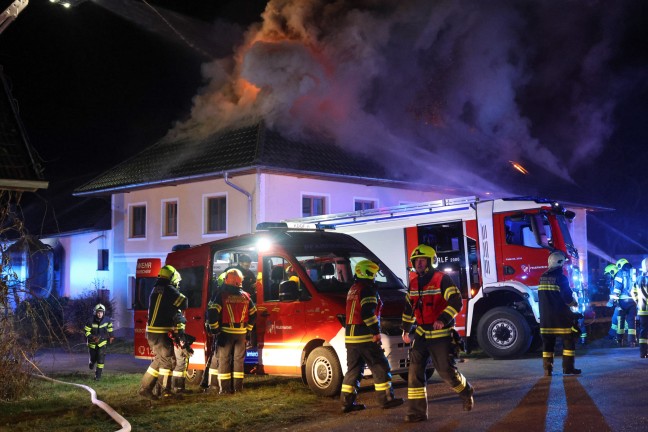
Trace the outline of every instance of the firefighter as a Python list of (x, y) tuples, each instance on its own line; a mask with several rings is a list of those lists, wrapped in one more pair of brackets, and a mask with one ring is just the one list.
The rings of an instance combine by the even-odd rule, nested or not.
[(450, 277), (437, 269), (437, 257), (435, 249), (422, 243), (411, 252), (410, 261), (415, 272), (410, 277), (406, 306), (402, 315), (403, 341), (411, 346), (409, 356), (407, 413), (404, 422), (417, 422), (427, 420), (428, 416), (427, 394), (426, 387), (427, 379), (425, 371), (428, 359), (432, 359), (433, 365), (443, 380), (450, 385), (463, 401), (463, 410), (470, 411), (474, 406), (473, 388), (463, 375), (456, 369), (452, 334), (454, 327), (454, 319), (462, 307), (461, 294)]
[(369, 260), (362, 260), (355, 265), (355, 282), (348, 291), (346, 302), (345, 344), (347, 353), (347, 372), (344, 377), (341, 390), (342, 412), (346, 413), (365, 409), (365, 405), (355, 403), (360, 385), (361, 374), (367, 364), (370, 368), (379, 405), (384, 409), (394, 408), (403, 404), (403, 399), (394, 397), (394, 393), (391, 381), (391, 367), (381, 346), (381, 337), (380, 316), (382, 303), (374, 285), (374, 280), (380, 268), (377, 264)]
[(94, 369), (96, 365), (94, 380), (100, 380), (104, 367), (107, 345), (114, 341), (113, 330), (113, 325), (110, 319), (105, 316), (106, 309), (103, 304), (97, 304), (93, 310), (94, 312), (92, 321), (86, 324), (84, 328), (89, 352), (89, 370)]
[(218, 363), (218, 378), (220, 389), (220, 394), (229, 394), (242, 391), (244, 374), (244, 362), (246, 351), (246, 334), (252, 330), (256, 320), (256, 306), (248, 293), (242, 290), (243, 274), (237, 269), (231, 269), (226, 272), (223, 284), (216, 296), (213, 306), (207, 311), (210, 313), (209, 322), (213, 324), (212, 330), (217, 337)]
[(222, 272), (219, 276), (216, 291), (208, 303), (205, 322), (206, 332), (210, 335), (211, 341), (211, 347), (210, 354), (207, 360), (204, 374), (201, 385), (206, 393), (219, 394), (220, 390), (218, 382), (218, 366), (219, 362), (218, 351), (217, 337), (220, 332), (220, 327), (217, 316), (218, 316), (217, 307), (215, 302), (221, 287), (223, 286), (226, 272)]
[[(631, 272), (632, 266), (627, 259), (623, 258), (616, 262), (617, 272), (614, 279), (614, 285), (612, 293), (612, 298), (618, 301), (619, 316), (618, 321), (619, 325), (617, 331), (616, 343), (620, 346), (628, 346), (632, 347), (636, 346), (636, 325), (635, 321), (637, 313), (637, 304), (632, 296), (632, 285)], [(627, 328), (627, 341), (623, 336)], [(622, 326), (625, 322), (625, 328)]]
[(546, 376), (551, 376), (553, 371), (555, 342), (557, 337), (561, 337), (563, 344), (563, 374), (581, 374), (581, 370), (575, 368), (575, 340), (577, 336), (573, 331), (574, 315), (570, 307), (578, 305), (575, 300), (567, 278), (563, 272), (563, 266), (568, 260), (562, 251), (555, 251), (548, 256), (548, 269), (540, 278), (538, 289), (540, 316), (540, 332), (543, 343), (543, 366)]
[[(181, 277), (178, 271), (172, 265), (166, 265), (161, 268), (155, 285), (150, 295), (146, 335), (150, 347), (155, 356), (151, 364), (142, 378), (139, 395), (152, 400), (158, 399), (153, 392), (159, 377), (163, 378), (159, 381), (164, 381), (164, 377), (169, 377), (174, 366), (174, 343), (168, 332), (173, 332), (175, 325), (174, 320), (178, 311), (186, 309), (187, 305), (187, 298), (178, 290)], [(162, 395), (166, 397), (172, 394), (163, 389)]]
[(633, 296), (637, 304), (639, 323), (639, 340), (640, 358), (648, 358), (648, 258), (643, 258), (641, 265), (641, 274), (637, 279), (636, 283), (633, 290)]
[(608, 333), (609, 339), (616, 340), (618, 330), (622, 323), (619, 323), (618, 319), (619, 315), (618, 300), (613, 296), (614, 280), (617, 270), (616, 264), (610, 264), (605, 267), (604, 272), (608, 286), (609, 290), (609, 300), (606, 306), (613, 308), (613, 313), (611, 319), (611, 324), (610, 329)]

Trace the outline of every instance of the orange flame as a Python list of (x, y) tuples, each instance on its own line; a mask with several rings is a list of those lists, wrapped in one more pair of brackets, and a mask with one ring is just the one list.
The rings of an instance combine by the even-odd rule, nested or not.
[(521, 173), (525, 175), (529, 174), (528, 170), (522, 166), (522, 165), (517, 162), (513, 161), (509, 161), (510, 164), (511, 162), (512, 167)]

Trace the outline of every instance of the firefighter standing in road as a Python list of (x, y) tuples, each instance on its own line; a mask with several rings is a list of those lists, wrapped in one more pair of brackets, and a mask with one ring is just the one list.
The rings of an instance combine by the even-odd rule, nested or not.
[[(408, 393), (406, 422), (415, 422), (427, 420), (428, 411), (425, 370), (429, 357), (442, 379), (463, 399), (463, 410), (470, 411), (474, 406), (473, 388), (455, 366), (454, 349), (452, 345), (452, 332), (454, 328), (454, 319), (462, 307), (461, 294), (449, 276), (436, 269), (437, 261), (436, 251), (430, 246), (421, 244), (412, 251), (410, 260), (415, 271), (410, 277), (406, 306), (402, 316), (403, 334), (403, 341), (407, 344), (411, 343), (408, 377)], [(409, 335), (415, 324), (417, 325), (413, 335)]]
[(606, 306), (613, 308), (613, 314), (611, 318), (611, 325), (609, 330), (608, 335), (610, 339), (616, 340), (618, 329), (624, 325), (618, 321), (619, 315), (618, 301), (613, 294), (614, 283), (614, 279), (616, 274), (618, 270), (615, 264), (610, 264), (605, 267), (604, 272), (608, 286), (609, 290), (609, 300)]
[(563, 272), (563, 266), (568, 260), (562, 251), (555, 251), (548, 256), (548, 269), (540, 278), (538, 289), (540, 316), (540, 332), (543, 343), (543, 366), (546, 376), (551, 376), (553, 371), (555, 342), (557, 337), (561, 337), (563, 344), (563, 373), (578, 375), (582, 371), (575, 368), (575, 345), (578, 335), (573, 332), (574, 314), (570, 308), (577, 305), (567, 278)]
[[(152, 400), (158, 399), (153, 393), (153, 389), (156, 385), (160, 376), (171, 376), (174, 361), (173, 340), (168, 334), (174, 330), (175, 324), (174, 320), (178, 311), (186, 309), (187, 305), (187, 299), (178, 289), (181, 278), (179, 272), (172, 266), (166, 265), (161, 268), (155, 285), (150, 295), (146, 336), (151, 350), (155, 355), (154, 359), (141, 380), (140, 395)], [(170, 396), (168, 392), (164, 391), (163, 396)]]
[[(632, 286), (631, 272), (632, 266), (624, 257), (616, 263), (618, 270), (614, 279), (614, 287), (612, 293), (612, 298), (618, 300), (619, 316), (616, 342), (620, 346), (626, 345), (632, 347), (636, 346), (636, 325), (635, 321), (637, 313), (637, 304), (632, 296)], [(624, 334), (627, 328), (627, 342), (624, 338)], [(625, 322), (625, 328), (622, 326)]]
[(633, 292), (633, 296), (637, 304), (639, 323), (639, 338), (640, 358), (648, 358), (648, 258), (643, 258), (641, 265), (642, 274), (637, 279)]
[(365, 405), (355, 403), (362, 373), (367, 364), (372, 374), (379, 405), (385, 409), (396, 407), (403, 404), (403, 399), (394, 397), (394, 393), (391, 383), (391, 368), (383, 350), (380, 345), (381, 341), (380, 314), (382, 306), (382, 302), (375, 288), (374, 280), (379, 270), (379, 265), (369, 260), (362, 260), (355, 265), (355, 283), (349, 290), (346, 302), (346, 311), (345, 342), (347, 354), (347, 372), (344, 377), (341, 391), (343, 404), (342, 411), (346, 413), (365, 409)]
[(218, 365), (218, 378), (221, 394), (226, 394), (242, 391), (244, 374), (244, 362), (246, 351), (246, 334), (251, 331), (256, 320), (256, 307), (249, 294), (241, 289), (244, 275), (237, 269), (231, 269), (226, 272), (223, 284), (216, 296), (213, 306), (208, 310), (210, 323), (215, 323), (212, 331), (217, 335)]
[(114, 342), (113, 331), (113, 324), (105, 315), (106, 310), (105, 306), (101, 304), (97, 304), (94, 308), (94, 312), (92, 321), (86, 324), (84, 328), (89, 352), (89, 369), (92, 370), (96, 367), (94, 380), (100, 380), (104, 368), (107, 344)]

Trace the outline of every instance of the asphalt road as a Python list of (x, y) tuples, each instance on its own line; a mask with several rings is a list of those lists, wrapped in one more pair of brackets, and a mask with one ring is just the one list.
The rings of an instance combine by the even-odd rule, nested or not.
[[(348, 414), (340, 414), (340, 401), (322, 397), (321, 417), (284, 429), (310, 432), (387, 431), (521, 431), (525, 432), (544, 431), (648, 431), (648, 359), (639, 359), (638, 348), (579, 348), (577, 350), (576, 365), (584, 371), (582, 376), (563, 376), (561, 372), (561, 357), (556, 357), (554, 377), (543, 377), (542, 362), (539, 353), (515, 360), (495, 360), (488, 358), (470, 358), (459, 364), (459, 369), (475, 387), (475, 409), (467, 413), (462, 411), (461, 401), (435, 373), (428, 386), (429, 421), (416, 424), (406, 424), (402, 421), (406, 411), (404, 406), (385, 411), (381, 410), (375, 401), (371, 380), (364, 381), (358, 401), (367, 404), (367, 410)], [(45, 373), (87, 371), (87, 356), (83, 354), (69, 354), (49, 351), (38, 356), (39, 367)], [(138, 360), (127, 354), (109, 354), (106, 363), (108, 369), (132, 372), (144, 372), (149, 363), (145, 360)], [(405, 398), (407, 393), (406, 382), (395, 376), (394, 385), (397, 396)]]

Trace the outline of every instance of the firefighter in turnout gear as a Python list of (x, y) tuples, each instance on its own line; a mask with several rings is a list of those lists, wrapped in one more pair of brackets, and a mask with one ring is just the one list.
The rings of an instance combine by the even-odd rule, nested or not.
[[(187, 306), (187, 298), (177, 290), (182, 277), (172, 265), (166, 265), (161, 268), (155, 285), (150, 295), (146, 335), (150, 347), (155, 356), (142, 379), (139, 394), (144, 397), (153, 400), (158, 398), (153, 392), (159, 377), (163, 383), (165, 377), (170, 377), (174, 366), (174, 341), (168, 334), (174, 331), (176, 324), (175, 320), (178, 310), (184, 310)], [(163, 396), (169, 396), (170, 392), (163, 390)]]
[(374, 285), (374, 280), (380, 268), (377, 264), (369, 260), (362, 260), (355, 265), (355, 282), (349, 290), (346, 301), (345, 330), (345, 342), (347, 354), (347, 372), (344, 377), (341, 391), (342, 411), (346, 413), (365, 409), (365, 405), (355, 403), (360, 385), (361, 375), (366, 365), (370, 368), (379, 405), (385, 409), (393, 408), (403, 404), (403, 399), (394, 397), (394, 393), (391, 381), (391, 367), (380, 344), (381, 338), (380, 316), (382, 303)]
[(546, 376), (551, 376), (553, 371), (554, 353), (556, 338), (561, 336), (563, 344), (563, 354), (562, 365), (564, 374), (580, 374), (581, 370), (575, 368), (575, 345), (578, 334), (573, 332), (574, 314), (570, 308), (577, 305), (577, 301), (575, 300), (567, 278), (563, 272), (563, 267), (568, 260), (562, 251), (555, 251), (548, 256), (548, 269), (540, 278), (538, 289), (540, 316), (540, 332), (543, 343), (543, 366)]
[(220, 394), (228, 394), (243, 391), (244, 363), (246, 351), (246, 334), (252, 330), (256, 320), (256, 306), (248, 293), (242, 290), (243, 274), (237, 269), (231, 269), (226, 272), (223, 284), (217, 294), (212, 306), (208, 310), (210, 323), (214, 323), (211, 329), (217, 335), (218, 367), (218, 378), (220, 389)]
[(648, 258), (643, 258), (641, 265), (641, 274), (637, 279), (636, 283), (633, 290), (633, 296), (637, 304), (639, 323), (639, 338), (640, 358), (648, 358)]
[[(632, 265), (624, 258), (617, 261), (617, 272), (614, 279), (614, 285), (612, 293), (612, 297), (618, 301), (619, 315), (616, 343), (620, 346), (626, 345), (632, 347), (636, 346), (636, 325), (635, 321), (637, 313), (637, 304), (632, 296), (632, 282), (631, 273)], [(624, 338), (624, 334), (627, 329), (627, 342)], [(625, 328), (622, 326), (625, 322)]]
[(452, 333), (454, 326), (454, 319), (462, 307), (461, 294), (450, 277), (441, 271), (436, 270), (437, 262), (436, 251), (430, 246), (421, 244), (412, 251), (410, 259), (415, 272), (410, 277), (406, 306), (402, 316), (403, 340), (406, 344), (411, 344), (408, 377), (408, 393), (406, 422), (417, 422), (427, 420), (428, 411), (425, 369), (429, 358), (442, 379), (463, 399), (463, 410), (470, 411), (474, 406), (473, 388), (463, 375), (456, 369)]
[(220, 390), (218, 380), (218, 365), (219, 363), (217, 338), (220, 331), (220, 325), (218, 319), (219, 314), (217, 310), (219, 307), (215, 303), (225, 278), (226, 272), (222, 272), (217, 279), (217, 289), (208, 303), (206, 314), (205, 328), (211, 337), (210, 349), (210, 354), (206, 362), (205, 371), (201, 385), (206, 393), (215, 394), (219, 394)]
[(104, 368), (107, 345), (114, 341), (113, 332), (113, 324), (105, 315), (106, 310), (105, 306), (101, 304), (97, 304), (94, 308), (94, 312), (92, 321), (86, 324), (84, 328), (89, 352), (89, 370), (94, 369), (96, 364), (94, 380), (100, 380)]
[(610, 264), (605, 267), (604, 272), (608, 286), (609, 290), (609, 300), (606, 306), (613, 308), (613, 314), (611, 318), (611, 324), (610, 329), (608, 333), (609, 338), (616, 340), (617, 334), (620, 324), (618, 320), (619, 314), (618, 301), (613, 294), (614, 283), (614, 279), (616, 274), (618, 270), (615, 264)]

